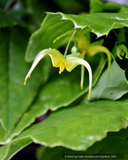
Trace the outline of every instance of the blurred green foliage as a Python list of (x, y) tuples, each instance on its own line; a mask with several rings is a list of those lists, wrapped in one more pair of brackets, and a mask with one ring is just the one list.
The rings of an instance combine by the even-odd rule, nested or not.
[[(128, 82), (128, 59), (125, 50), (118, 52), (119, 46), (125, 46), (126, 50), (128, 48), (128, 13), (127, 0), (124, 4), (115, 3), (109, 0), (64, 0), (66, 1), (54, 0), (45, 1), (39, 0), (0, 0), (0, 145), (0, 160), (10, 160), (16, 153), (29, 144), (33, 142), (43, 145), (37, 152), (37, 160), (53, 160), (55, 159), (62, 160), (64, 155), (71, 154), (77, 155), (80, 154), (84, 155), (88, 154), (92, 155), (107, 154), (119, 154), (127, 160), (128, 156), (127, 150), (128, 146)], [(60, 35), (75, 28), (80, 28), (90, 44), (102, 45), (110, 50), (112, 58), (110, 73), (106, 79), (107, 66), (106, 63), (107, 57), (100, 53), (94, 56), (85, 55), (84, 59), (91, 65), (93, 76), (93, 84), (91, 99), (87, 101), (88, 89), (88, 74), (85, 70), (84, 87), (83, 91), (80, 88), (80, 67), (75, 68), (71, 73), (65, 71), (59, 76), (58, 69), (51, 67), (51, 60), (47, 56), (41, 60), (33, 72), (30, 78), (25, 86), (23, 85), (24, 79), (31, 66), (31, 62), (41, 50), (49, 48), (56, 48), (63, 54), (70, 38), (71, 34), (66, 34), (59, 39), (54, 44), (53, 41)], [(72, 40), (68, 50), (69, 55), (74, 42)]]

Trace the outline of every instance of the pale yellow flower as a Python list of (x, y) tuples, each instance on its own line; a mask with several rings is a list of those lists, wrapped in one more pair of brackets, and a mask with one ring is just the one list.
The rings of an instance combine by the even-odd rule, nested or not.
[[(53, 67), (57, 67), (58, 68), (59, 66), (59, 74), (61, 74), (64, 70), (65, 69), (69, 72), (71, 72), (76, 66), (81, 65), (82, 65), (87, 68), (89, 75), (89, 90), (88, 99), (90, 98), (92, 83), (92, 71), (90, 66), (88, 62), (83, 59), (82, 56), (74, 53), (74, 54), (67, 55), (66, 58), (57, 50), (55, 49), (46, 49), (44, 50), (43, 50), (38, 54), (34, 60), (34, 61), (30, 69), (25, 78), (24, 84), (26, 84), (26, 81), (31, 74), (34, 69), (39, 62), (44, 56), (48, 55), (50, 56), (52, 61)], [(83, 88), (84, 76), (84, 71), (82, 68), (81, 83), (81, 89)]]
[(107, 77), (110, 71), (111, 63), (111, 54), (109, 50), (104, 46), (95, 44), (95, 42), (91, 44), (90, 44), (89, 40), (88, 42), (84, 34), (80, 31), (79, 31), (76, 36), (76, 41), (81, 54), (84, 59), (85, 55), (93, 56), (98, 53), (105, 53), (107, 55), (108, 61), (108, 72), (106, 76)]
[[(107, 55), (108, 61), (108, 72), (106, 76), (107, 77), (110, 71), (111, 63), (111, 54), (109, 50), (104, 46), (100, 45), (96, 45), (98, 44), (96, 43), (95, 42), (91, 44), (82, 31), (78, 31), (76, 35), (75, 33), (75, 37), (74, 41), (75, 40), (77, 44), (78, 49), (79, 48), (81, 56), (84, 58), (85, 58), (85, 55), (92, 56), (96, 55), (98, 53), (105, 53)], [(63, 34), (58, 37), (53, 41), (54, 43), (61, 38), (68, 35), (73, 33), (75, 31), (71, 30)]]

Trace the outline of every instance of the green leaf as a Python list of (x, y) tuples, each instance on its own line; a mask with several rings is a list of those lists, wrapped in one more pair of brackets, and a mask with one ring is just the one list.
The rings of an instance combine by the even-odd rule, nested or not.
[[(96, 13), (88, 14), (76, 15), (72, 15), (60, 13), (57, 14), (57, 15), (60, 14), (64, 20), (71, 21), (74, 23), (74, 27), (83, 29), (84, 28), (89, 27), (91, 31), (99, 37), (104, 35), (108, 35), (108, 34), (112, 29), (119, 28), (123, 27), (128, 26), (128, 24), (127, 13)], [(56, 15), (54, 12), (50, 14)], [(84, 22), (83, 20), (84, 18)]]
[(16, 21), (13, 21), (15, 20), (11, 18), (3, 13), (0, 12), (0, 27), (12, 26), (17, 24)]
[(0, 122), (0, 144), (4, 144), (5, 143), (6, 135), (5, 131), (2, 125), (2, 122)]
[(115, 100), (120, 98), (127, 93), (128, 93), (128, 85), (127, 81), (125, 77), (124, 71), (119, 67), (115, 61), (114, 61), (111, 67), (110, 73), (107, 78), (106, 76), (107, 70), (103, 73), (99, 80), (92, 91), (90, 99), (90, 101), (94, 100), (103, 99), (108, 99)]
[(84, 89), (82, 90), (81, 91), (80, 84), (80, 69), (78, 66), (78, 69), (76, 69), (70, 73), (66, 72), (65, 72), (60, 75), (57, 72), (57, 76), (56, 73), (53, 77), (49, 78), (51, 79), (48, 83), (43, 86), (42, 87), (38, 97), (37, 98), (35, 102), (28, 111), (29, 112), (25, 113), (19, 122), (16, 127), (13, 131), (11, 137), (15, 135), (15, 134), (19, 134), (23, 129), (31, 124), (35, 119), (35, 118), (40, 116), (46, 113), (49, 109), (53, 111), (56, 110), (61, 107), (67, 106), (83, 94), (88, 91), (88, 76), (85, 77), (84, 85)]
[(11, 13), (9, 14), (5, 14), (4, 12), (0, 12), (0, 27), (8, 27), (17, 25), (24, 26), (25, 23), (20, 19), (17, 19), (16, 16), (11, 15)]
[(0, 3), (0, 8), (5, 8), (6, 5), (12, 1), (13, 0), (1, 0)]
[(128, 6), (128, 1), (127, 0), (125, 1), (121, 1), (109, 0), (101, 0), (101, 1), (105, 2), (103, 1), (107, 2), (111, 2), (116, 3), (123, 6)]
[(62, 2), (64, 1), (56, 0), (55, 0), (57, 4), (60, 8), (60, 10), (64, 12), (65, 13), (71, 13), (69, 14), (74, 13), (79, 13), (83, 11), (85, 12), (85, 11), (89, 9), (89, 0), (84, 1), (72, 0), (68, 1), (70, 0), (65, 0), (65, 3)]
[(42, 24), (42, 21), (45, 17), (45, 13), (43, 13), (47, 11), (45, 10), (50, 10), (50, 9), (49, 5), (46, 5), (45, 2), (44, 2), (37, 0), (32, 1), (34, 0), (29, 0), (27, 1), (28, 7), (28, 8), (30, 12), (33, 16), (35, 18), (36, 22), (40, 24), (41, 22)]
[(123, 99), (125, 100), (117, 101), (99, 101), (81, 105), (75, 106), (69, 106), (51, 113), (48, 118), (41, 122), (37, 124), (31, 126), (24, 131), (19, 135), (19, 138), (26, 137), (31, 137), (34, 142), (42, 144), (46, 146), (54, 147), (57, 146), (62, 146), (75, 150), (85, 150), (95, 143), (97, 141), (99, 141), (106, 137), (108, 131), (118, 131), (122, 128), (126, 128), (128, 125), (128, 99)]
[(27, 137), (28, 138), (24, 138), (17, 141), (18, 140), (13, 140), (13, 141), (1, 147), (0, 148), (0, 159), (3, 160), (8, 160), (12, 158), (17, 152), (29, 144), (33, 142), (32, 141), (31, 139)]
[[(22, 115), (27, 109), (32, 102), (35, 97), (39, 87), (42, 82), (43, 84), (42, 78), (39, 76), (42, 75), (42, 67), (37, 67), (32, 79), (30, 80), (28, 85), (24, 86), (23, 84), (25, 76), (30, 68), (30, 64), (27, 64), (24, 59), (24, 55), (27, 43), (28, 38), (28, 34), (25, 29), (15, 29), (10, 33), (8, 29), (6, 28), (4, 29), (0, 29), (0, 51), (1, 49), (0, 56), (0, 65), (1, 63), (0, 72), (0, 96), (1, 94), (0, 103), (0, 120), (5, 131), (6, 132), (5, 137), (9, 135), (19, 120)], [(47, 72), (46, 75), (48, 74)], [(2, 142), (3, 144), (3, 139)]]
[[(118, 157), (120, 157), (120, 159), (124, 159), (127, 160), (128, 158), (128, 154), (127, 150), (128, 144), (128, 127), (127, 129), (123, 129), (118, 132), (109, 132), (106, 138), (99, 142), (97, 142), (85, 152), (88, 154), (92, 154), (90, 153), (99, 154), (103, 154), (101, 155), (109, 154), (113, 155), (114, 154)], [(99, 158), (95, 159), (98, 160), (98, 159)]]
[[(103, 156), (105, 157), (105, 155), (108, 156), (115, 156), (115, 158), (113, 157), (113, 159), (125, 159), (126, 160), (128, 159), (128, 154), (127, 152), (128, 144), (127, 140), (128, 128), (126, 130), (122, 129), (121, 131), (117, 132), (109, 132), (106, 138), (99, 142), (97, 142), (86, 151), (78, 151), (70, 150), (66, 148), (62, 147), (57, 147), (53, 148), (45, 147), (43, 146), (39, 148), (37, 152), (37, 156), (38, 160), (51, 160), (56, 159), (58, 160), (69, 159), (69, 156), (72, 157), (74, 156), (74, 158), (70, 158), (74, 160), (77, 159), (89, 159), (86, 157), (92, 156), (92, 159), (96, 159), (97, 160), (101, 159), (101, 155), (103, 157)], [(112, 159), (112, 157), (110, 158), (107, 158), (110, 159)], [(108, 159), (104, 158), (102, 159)]]
[(109, 2), (108, 3), (104, 2), (102, 2), (99, 0), (91, 0), (90, 3), (90, 11), (91, 13), (106, 12), (119, 12), (119, 11), (122, 6), (118, 4)]
[(61, 15), (55, 17), (55, 16), (51, 14), (47, 14), (47, 15), (42, 24), (40, 29), (33, 33), (31, 37), (30, 38), (26, 53), (25, 59), (29, 62), (33, 60), (38, 53), (42, 50), (48, 48), (59, 48), (57, 47), (61, 45), (59, 44), (63, 44), (62, 40), (61, 42), (53, 43), (54, 40), (60, 35), (64, 33), (73, 28), (73, 24), (71, 22), (67, 22), (65, 26), (65, 21), (60, 21), (61, 17)]
[(28, 46), (26, 54), (26, 60), (28, 61), (32, 61), (38, 53), (42, 50), (50, 47), (51, 48), (57, 48), (63, 44), (63, 39), (59, 40), (55, 43), (53, 43), (53, 39), (54, 40), (60, 35), (71, 29), (75, 28), (79, 28), (84, 29), (88, 28), (88, 29), (99, 37), (104, 35), (108, 35), (109, 32), (113, 29), (120, 28), (128, 26), (128, 22), (127, 13), (100, 13), (82, 14), (80, 15), (66, 14), (59, 12), (57, 13), (47, 13), (47, 15), (42, 24), (39, 30), (37, 30), (31, 37)]

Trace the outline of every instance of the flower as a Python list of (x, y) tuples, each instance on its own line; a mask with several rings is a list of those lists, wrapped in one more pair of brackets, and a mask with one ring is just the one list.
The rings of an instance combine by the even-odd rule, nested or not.
[(39, 53), (35, 58), (31, 67), (25, 78), (24, 85), (25, 85), (28, 78), (31, 74), (34, 69), (39, 62), (44, 56), (49, 55), (52, 61), (53, 67), (57, 67), (58, 68), (59, 66), (59, 74), (61, 74), (65, 69), (69, 72), (71, 72), (75, 67), (79, 65), (83, 65), (82, 67), (81, 84), (81, 89), (83, 88), (84, 76), (83, 77), (84, 72), (83, 67), (84, 65), (87, 69), (89, 74), (89, 90), (88, 99), (90, 98), (92, 83), (92, 71), (90, 66), (88, 62), (83, 59), (82, 56), (76, 53), (75, 53), (68, 55), (65, 57), (57, 50), (55, 49), (45, 49), (40, 52)]
[(123, 44), (122, 44), (118, 46), (117, 49), (117, 53), (116, 53), (120, 60), (121, 59), (128, 59), (128, 48)]
[(90, 43), (86, 38), (84, 34), (80, 31), (79, 31), (76, 36), (76, 39), (77, 45), (83, 58), (84, 58), (86, 54), (90, 56), (94, 56), (95, 54), (100, 53), (102, 52), (106, 54), (108, 58), (108, 72), (106, 76), (106, 78), (109, 74), (111, 65), (111, 54), (109, 50), (105, 47), (101, 45), (97, 44), (97, 42), (95, 42), (91, 44)]
[[(85, 57), (85, 55), (93, 56), (98, 53), (102, 53), (101, 52), (106, 54), (108, 58), (108, 72), (106, 76), (106, 78), (109, 74), (111, 65), (111, 54), (109, 50), (104, 46), (97, 44), (100, 42), (98, 41), (94, 42), (91, 44), (89, 40), (86, 37), (83, 32), (78, 30), (77, 34), (75, 34), (74, 41), (76, 41), (78, 49), (80, 50), (80, 53), (83, 58)], [(54, 43), (61, 38), (68, 35), (73, 33), (74, 31), (72, 30), (70, 30), (66, 32), (58, 37), (53, 41)]]

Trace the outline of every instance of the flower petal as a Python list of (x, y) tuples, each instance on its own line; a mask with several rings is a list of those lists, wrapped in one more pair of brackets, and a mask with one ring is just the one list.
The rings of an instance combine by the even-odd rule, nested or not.
[(86, 53), (87, 53), (87, 50), (90, 45), (90, 43), (88, 39), (86, 37), (83, 32), (79, 31), (76, 35), (75, 40), (76, 38), (77, 45), (80, 51), (83, 58), (84, 58)]
[(84, 67), (85, 66), (81, 65), (81, 89), (83, 89), (84, 77)]
[[(74, 57), (70, 57), (66, 59), (65, 66), (67, 71), (70, 72), (77, 66), (80, 65), (82, 65), (86, 67), (89, 73), (89, 89), (88, 100), (90, 98), (92, 83), (92, 71), (90, 66), (88, 62), (81, 58)], [(82, 74), (81, 83), (81, 89), (83, 86), (83, 76)], [(83, 69), (81, 70), (83, 71)], [(83, 74), (83, 72), (81, 73)]]
[(107, 54), (108, 60), (108, 72), (106, 76), (106, 78), (109, 74), (111, 65), (111, 54), (109, 50), (105, 47), (103, 46), (98, 45), (96, 46), (90, 46), (88, 49), (88, 55), (93, 56), (98, 53), (103, 52)]
[(49, 54), (48, 54), (51, 58), (53, 66), (54, 67), (60, 67), (61, 64), (65, 62), (65, 58), (64, 58), (63, 54), (61, 54), (58, 50), (54, 49), (49, 49)]
[(49, 55), (51, 57), (52, 63), (54, 67), (58, 67), (65, 61), (64, 57), (58, 50), (54, 49), (46, 49), (44, 50), (43, 50), (40, 52), (39, 53), (34, 60), (32, 65), (30, 69), (25, 78), (24, 85), (26, 84), (26, 79), (27, 81), (28, 77), (30, 77), (31, 74), (34, 69), (39, 62), (45, 55)]
[(79, 49), (82, 50), (80, 49), (84, 49), (88, 48), (88, 47), (90, 44), (83, 32), (79, 31), (76, 36), (76, 41)]

